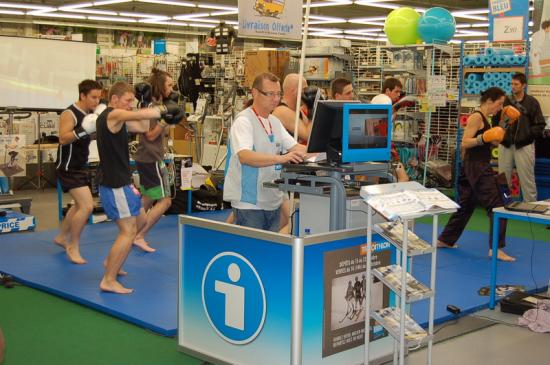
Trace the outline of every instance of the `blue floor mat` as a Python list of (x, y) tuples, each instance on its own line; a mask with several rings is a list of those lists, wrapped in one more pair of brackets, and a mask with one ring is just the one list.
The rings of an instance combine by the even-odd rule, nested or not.
[[(23, 233), (2, 235), (0, 246), (0, 272), (8, 273), (26, 285), (57, 295), (130, 322), (167, 336), (174, 336), (177, 332), (177, 216), (169, 216), (161, 219), (148, 235), (148, 241), (158, 250), (150, 255), (136, 248), (132, 249), (124, 267), (130, 274), (119, 279), (124, 285), (136, 289), (132, 295), (119, 295), (100, 292), (98, 285), (103, 273), (102, 263), (106, 256), (117, 233), (117, 227), (111, 223), (86, 226), (82, 235), (81, 253), (89, 262), (85, 265), (75, 265), (68, 262), (63, 250), (51, 242), (57, 231)], [(488, 298), (477, 295), (478, 288), (489, 284), (490, 270), (490, 260), (487, 256), (487, 234), (466, 231), (459, 242), (460, 248), (439, 250), (437, 259), (436, 321), (441, 322), (452, 318), (446, 310), (447, 303), (461, 308), (464, 313), (488, 306)], [(518, 261), (514, 263), (499, 263), (498, 284), (524, 284), (529, 290), (545, 287), (550, 276), (550, 239), (546, 237), (535, 237), (547, 241), (535, 241), (509, 238), (507, 252), (517, 257)], [(429, 256), (414, 257), (413, 274), (422, 281), (429, 282), (430, 265)], [(413, 316), (420, 324), (428, 320), (427, 301), (412, 305)], [(222, 211), (193, 213), (194, 216), (225, 222), (230, 210)], [(431, 226), (417, 223), (417, 233), (424, 238), (431, 237)], [(531, 278), (531, 257), (533, 276), (537, 283)], [(536, 250), (531, 256), (532, 247)]]

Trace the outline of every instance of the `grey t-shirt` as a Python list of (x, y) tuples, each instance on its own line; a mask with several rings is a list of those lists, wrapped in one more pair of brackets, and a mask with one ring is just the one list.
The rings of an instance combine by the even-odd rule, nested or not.
[[(135, 156), (135, 160), (139, 162), (146, 163), (150, 163), (159, 161), (164, 159), (164, 139), (165, 131), (163, 131), (157, 138), (152, 141), (148, 140), (144, 134), (139, 134), (139, 142)], [(150, 130), (154, 129), (158, 123), (158, 120), (150, 120)]]

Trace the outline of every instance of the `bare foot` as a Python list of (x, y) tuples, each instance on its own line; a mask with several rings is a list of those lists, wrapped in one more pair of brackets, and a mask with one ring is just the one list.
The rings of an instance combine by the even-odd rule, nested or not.
[(69, 259), (72, 263), (79, 264), (86, 264), (87, 262), (81, 255), (78, 247), (72, 247), (68, 245), (66, 246), (65, 247), (66, 253)]
[(135, 245), (143, 250), (143, 251), (151, 253), (156, 251), (157, 250), (153, 248), (148, 245), (150, 244), (143, 239), (135, 239), (133, 243)]
[(65, 249), (66, 249), (67, 245), (68, 245), (68, 241), (65, 237), (58, 235), (55, 238), (54, 236), (53, 242), (57, 245)]
[[(516, 261), (516, 258), (509, 255), (504, 252), (503, 250), (499, 249), (498, 248), (497, 255), (497, 259), (501, 261), (508, 262), (512, 262)], [(490, 249), (489, 252), (489, 257), (492, 257), (492, 249)]]
[[(124, 276), (128, 275), (128, 272), (124, 270), (121, 268), (117, 274), (119, 276)], [(106, 259), (103, 263), (104, 268), (106, 268), (107, 264), (106, 263)]]
[(455, 244), (449, 244), (438, 240), (437, 245), (438, 248), (456, 248), (459, 247)]
[(102, 291), (110, 292), (120, 294), (130, 294), (135, 290), (128, 288), (126, 288), (121, 284), (117, 281), (108, 282), (105, 278), (103, 278), (99, 286)]

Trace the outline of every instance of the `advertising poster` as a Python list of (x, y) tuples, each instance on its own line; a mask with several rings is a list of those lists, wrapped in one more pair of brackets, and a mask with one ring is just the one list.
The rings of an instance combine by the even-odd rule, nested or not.
[[(323, 345), (323, 358), (364, 344), (365, 319), (367, 315), (365, 304), (366, 276), (366, 244), (324, 252), (324, 283), (325, 287), (324, 306)], [(388, 306), (390, 290), (382, 283), (372, 276), (373, 282), (371, 289), (371, 310), (377, 310)], [(388, 248), (390, 243), (384, 242), (376, 245), (372, 257), (373, 268), (390, 264), (391, 252)], [(374, 341), (388, 335), (385, 330), (371, 319), (370, 328), (370, 340)]]
[(529, 2), (524, 0), (489, 0), (489, 40), (493, 42), (521, 42), (527, 40), (529, 13)]
[(5, 177), (26, 176), (26, 160), (24, 147), (25, 145), (25, 135), (0, 135), (0, 177)]
[(302, 16), (303, 12), (302, 6), (303, 1), (287, 0), (238, 0), (239, 13), (238, 17), (239, 25), (239, 37), (283, 39), (301, 41)]

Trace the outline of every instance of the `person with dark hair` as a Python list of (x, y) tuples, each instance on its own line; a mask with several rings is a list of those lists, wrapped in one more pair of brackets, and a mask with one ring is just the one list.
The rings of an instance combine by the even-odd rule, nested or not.
[(116, 222), (119, 231), (105, 262), (105, 271), (99, 286), (102, 291), (124, 294), (132, 293), (133, 289), (124, 287), (118, 280), (116, 276), (125, 274), (122, 268), (137, 234), (146, 222), (146, 216), (141, 204), (139, 191), (133, 186), (129, 161), (128, 132), (139, 133), (145, 133), (149, 131), (149, 120), (162, 118), (167, 124), (177, 124), (185, 115), (184, 111), (172, 101), (167, 101), (160, 105), (135, 111), (131, 110), (136, 98), (134, 88), (125, 82), (115, 82), (109, 92), (109, 103), (107, 109), (97, 117), (97, 141), (100, 160), (97, 178), (102, 206), (108, 218)]
[(402, 84), (399, 79), (391, 77), (386, 79), (385, 79), (383, 84), (382, 87), (382, 94), (384, 94), (388, 96), (391, 100), (392, 104), (396, 103), (400, 98), (401, 96), (401, 92), (403, 87)]
[(86, 260), (81, 255), (79, 247), (80, 235), (93, 209), (93, 198), (91, 193), (87, 165), (89, 152), (90, 136), (95, 130), (95, 118), (105, 109), (105, 105), (100, 104), (102, 86), (99, 82), (92, 80), (84, 80), (78, 86), (79, 97), (78, 101), (71, 105), (61, 113), (59, 129), (59, 144), (57, 152), (56, 169), (56, 175), (63, 191), (69, 193), (74, 201), (63, 219), (58, 233), (54, 238), (54, 242), (65, 249), (68, 259), (75, 264), (85, 264)]
[[(505, 99), (505, 92), (501, 89), (494, 86), (481, 93), (479, 109), (469, 116), (464, 132), (461, 144), (463, 152), (463, 161), (458, 182), (458, 187), (460, 199), (459, 203), (460, 207), (451, 217), (438, 239), (438, 247), (445, 248), (455, 247), (455, 244), (460, 237), (474, 211), (477, 201), (487, 210), (490, 220), (490, 228), (488, 232), (492, 232), (493, 216), (492, 209), (504, 206), (503, 197), (499, 189), (496, 177), (491, 165), (491, 146), (500, 143), (504, 137), (505, 131), (501, 126), (491, 127), (488, 118), (501, 110)], [(506, 226), (506, 220), (501, 220), (499, 235), (498, 251), (497, 256), (500, 261), (515, 261), (514, 257), (508, 255), (501, 249), (505, 246)], [(492, 256), (492, 234), (489, 234), (489, 256)]]
[(280, 223), (280, 207), (283, 201), (283, 192), (263, 186), (264, 182), (272, 181), (279, 177), (280, 164), (302, 162), (305, 155), (305, 146), (298, 144), (284, 128), (279, 119), (270, 114), (278, 106), (282, 95), (279, 79), (271, 73), (262, 73), (255, 78), (252, 85), (253, 105), (239, 113), (232, 126), (230, 133), (231, 154), (224, 186), (224, 200), (230, 202), (233, 209), (236, 224), (265, 230), (278, 231)]
[(353, 86), (351, 81), (345, 78), (335, 78), (331, 83), (331, 98), (335, 100), (353, 100), (355, 99)]
[(530, 60), (532, 69), (531, 76), (539, 76), (543, 73), (540, 62), (542, 53), (547, 50), (550, 45), (550, 20), (547, 19), (541, 22), (541, 29), (533, 33), (530, 44)]
[[(518, 121), (508, 128), (502, 142), (499, 146), (498, 168), (499, 172), (505, 173), (508, 184), (511, 185), (511, 177), (514, 165), (518, 174), (523, 200), (527, 202), (532, 202), (537, 200), (537, 193), (534, 170), (535, 160), (535, 139), (544, 137), (545, 122), (540, 105), (537, 99), (525, 92), (527, 82), (525, 74), (521, 73), (516, 73), (512, 78), (511, 84), (512, 94), (506, 98), (504, 105), (505, 110), (510, 105), (516, 109), (521, 113)], [(503, 120), (509, 117), (506, 113), (501, 113), (495, 120)]]
[[(168, 176), (168, 170), (164, 162), (165, 146), (165, 138), (169, 125), (161, 119), (151, 119), (148, 132), (138, 135), (139, 142), (135, 156), (136, 166), (139, 176), (140, 191), (142, 195), (142, 204), (147, 214), (147, 222), (137, 234), (134, 240), (134, 244), (147, 252), (155, 252), (144, 237), (171, 205), (170, 188)], [(165, 71), (154, 68), (148, 80), (148, 84), (151, 85), (151, 93), (152, 100), (151, 107), (161, 105), (173, 92), (174, 81), (170, 74)]]

